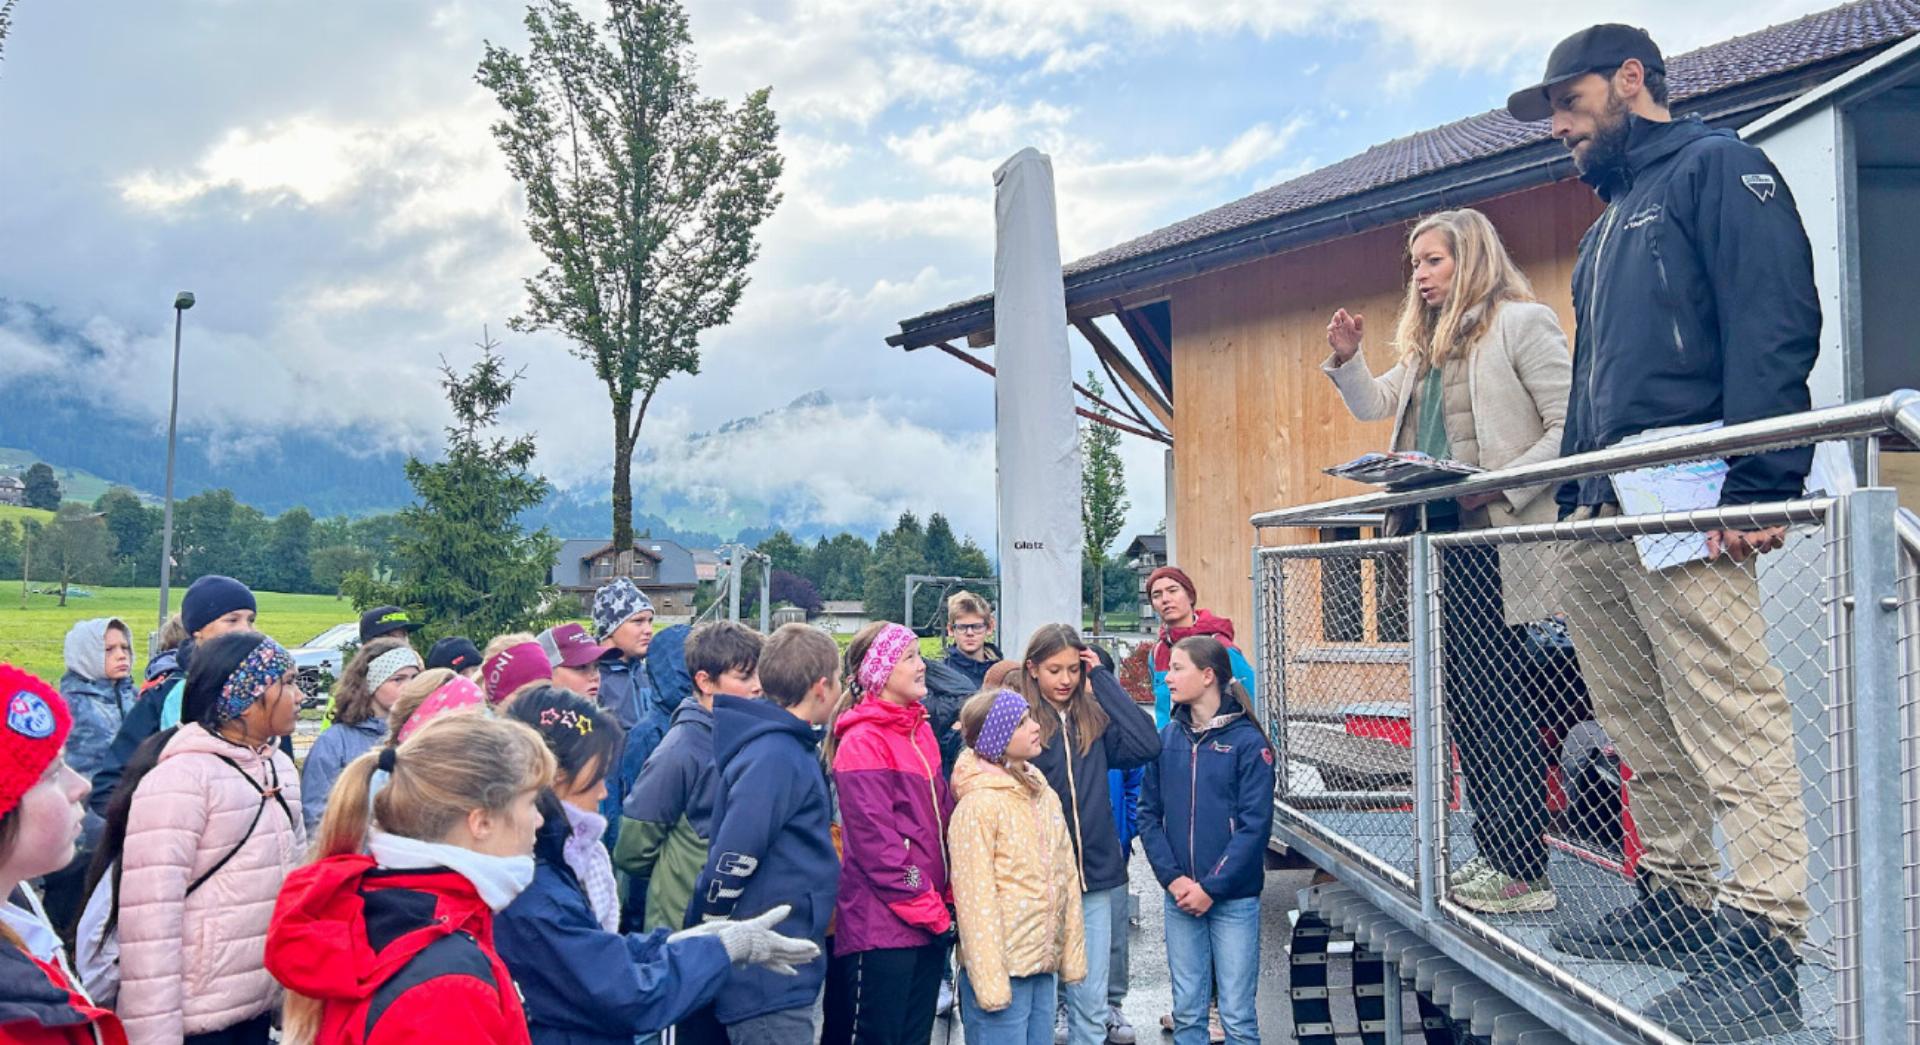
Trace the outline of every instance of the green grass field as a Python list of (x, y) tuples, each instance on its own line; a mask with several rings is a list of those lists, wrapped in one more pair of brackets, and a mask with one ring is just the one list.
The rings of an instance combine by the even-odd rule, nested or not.
[[(0, 582), (0, 661), (10, 662), (54, 682), (64, 670), (63, 645), (66, 633), (74, 622), (92, 617), (118, 617), (126, 621), (134, 633), (136, 673), (145, 667), (149, 634), (156, 628), (158, 588), (112, 588), (85, 586), (93, 597), (70, 597), (66, 608), (59, 607), (57, 595), (29, 594), (23, 604), (18, 580)], [(301, 644), (334, 624), (358, 620), (350, 602), (330, 596), (297, 594), (257, 593), (260, 629), (290, 647)], [(172, 609), (177, 610), (186, 585), (171, 589)], [(33, 588), (55, 588), (46, 582), (34, 582)], [(0, 512), (22, 510), (0, 508)]]
[(0, 505), (0, 521), (11, 522), (17, 527), (22, 520), (31, 520), (43, 523), (50, 521), (54, 516), (53, 512), (47, 510), (8, 505)]

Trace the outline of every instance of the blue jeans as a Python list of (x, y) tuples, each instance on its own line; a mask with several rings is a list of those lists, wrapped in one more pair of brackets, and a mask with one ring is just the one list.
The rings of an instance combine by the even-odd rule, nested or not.
[(1105, 1045), (1112, 920), (1112, 904), (1126, 904), (1127, 889), (1124, 885), (1085, 893), (1082, 897), (1087, 970), (1085, 979), (1076, 984), (1064, 985), (1061, 990), (1067, 1011), (1071, 1045)]
[(1056, 1005), (1057, 977), (1052, 973), (1010, 978), (1011, 1002), (1006, 1008), (993, 1012), (982, 1010), (964, 972), (959, 977), (961, 1013), (967, 1045), (1051, 1045)]
[(1214, 902), (1206, 915), (1197, 918), (1180, 910), (1171, 896), (1164, 897), (1166, 948), (1172, 981), (1174, 1030), (1174, 1045), (1207, 1045), (1209, 1000), (1217, 993), (1220, 1015), (1229, 1045), (1258, 1045), (1260, 1040), (1256, 1001), (1260, 940), (1260, 909), (1258, 896)]

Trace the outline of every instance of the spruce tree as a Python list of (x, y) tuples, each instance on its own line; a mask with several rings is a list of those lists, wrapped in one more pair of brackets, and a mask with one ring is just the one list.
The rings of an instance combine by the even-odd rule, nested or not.
[(405, 469), (418, 501), (399, 512), (401, 530), (393, 542), (397, 567), (391, 580), (377, 581), (361, 570), (342, 582), (342, 591), (361, 609), (384, 603), (402, 606), (423, 623), (414, 640), (424, 645), (445, 636), (464, 635), (478, 643), (510, 631), (535, 629), (551, 621), (549, 576), (560, 544), (544, 528), (528, 534), (519, 524), (518, 517), (544, 500), (550, 488), (544, 478), (529, 471), (537, 453), (532, 435), (509, 439), (493, 432), (521, 374), (508, 374), (495, 342), (483, 336), (481, 359), (463, 374), (442, 362), (442, 383), (456, 422), (447, 428), (444, 458), (436, 463), (410, 457)]

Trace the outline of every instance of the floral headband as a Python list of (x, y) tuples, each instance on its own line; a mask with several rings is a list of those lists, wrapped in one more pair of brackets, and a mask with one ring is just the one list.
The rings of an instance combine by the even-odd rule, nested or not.
[(877, 635), (865, 653), (856, 676), (862, 692), (871, 695), (877, 695), (883, 690), (892, 672), (908, 651), (917, 645), (917, 636), (909, 629), (899, 624), (889, 623)]
[(572, 729), (584, 736), (593, 732), (593, 722), (589, 716), (580, 714), (570, 709), (546, 708), (541, 713), (539, 719), (541, 729)]
[(217, 705), (218, 718), (223, 721), (236, 718), (263, 696), (268, 689), (295, 671), (295, 663), (290, 653), (271, 638), (263, 638), (260, 644), (250, 651), (223, 683)]

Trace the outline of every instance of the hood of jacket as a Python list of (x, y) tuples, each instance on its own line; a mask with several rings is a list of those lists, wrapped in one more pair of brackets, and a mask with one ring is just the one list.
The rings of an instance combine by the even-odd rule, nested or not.
[(943, 646), (943, 656), (937, 661), (928, 661), (929, 675), (934, 663), (941, 663), (969, 679), (976, 691), (983, 686), (986, 673), (997, 663), (1005, 658), (1001, 650), (990, 641), (983, 645), (984, 660), (975, 660), (962, 652), (950, 643)]
[(653, 706), (668, 714), (674, 713), (680, 703), (694, 694), (693, 680), (686, 667), (684, 646), (691, 629), (686, 625), (675, 625), (659, 632), (654, 636), (648, 648), (645, 670), (650, 686), (648, 698)]
[(1170, 662), (1171, 646), (1186, 638), (1199, 635), (1210, 635), (1229, 645), (1234, 644), (1235, 634), (1234, 624), (1230, 619), (1217, 616), (1208, 610), (1198, 609), (1192, 623), (1182, 627), (1163, 627), (1159, 634), (1159, 641), (1154, 648), (1153, 663), (1155, 670), (1165, 670)]
[(721, 694), (715, 696), (711, 717), (715, 736), (714, 760), (716, 768), (723, 774), (736, 755), (752, 742), (762, 737), (782, 735), (789, 736), (809, 752), (818, 747), (818, 734), (805, 722), (787, 710), (767, 700), (744, 698)]
[(182, 653), (180, 647), (156, 652), (150, 658), (145, 668), (143, 678), (145, 684), (160, 678), (184, 672)]
[(701, 726), (711, 732), (714, 725), (714, 713), (701, 705), (697, 697), (689, 696), (676, 706), (671, 716), (669, 728), (688, 722)]
[(1625, 160), (1621, 165), (1591, 170), (1580, 176), (1603, 200), (1608, 201), (1630, 189), (1638, 173), (1667, 158), (1694, 141), (1709, 136), (1738, 137), (1730, 131), (1710, 128), (1697, 116), (1687, 116), (1664, 122), (1652, 121), (1629, 113)]
[(971, 794), (993, 791), (1009, 791), (1024, 799), (1038, 793), (1047, 784), (1044, 775), (1030, 763), (1021, 763), (1016, 767), (998, 765), (984, 761), (969, 748), (961, 753), (953, 769), (951, 786), (957, 800), (964, 799)]
[[(266, 949), (266, 966), (283, 985), (306, 996), (324, 1000), (355, 1001), (366, 999), (411, 959), (433, 942), (455, 932), (465, 932), (486, 944), (492, 940), (492, 913), (466, 878), (452, 870), (380, 871), (371, 856), (352, 854), (327, 858), (290, 873), (279, 896)], [(433, 899), (431, 912), (416, 901), (420, 894)], [(401, 891), (413, 894), (402, 901)]]
[(871, 695), (840, 716), (831, 729), (837, 738), (843, 738), (849, 730), (864, 724), (871, 724), (909, 737), (928, 716), (924, 703), (918, 702), (907, 705), (896, 704)]
[[(66, 671), (85, 679), (99, 681), (105, 677), (105, 635), (109, 628), (117, 626), (131, 639), (132, 632), (123, 621), (116, 618), (101, 617), (79, 621), (69, 630), (64, 640), (64, 656)], [(130, 655), (129, 666), (133, 663)]]

